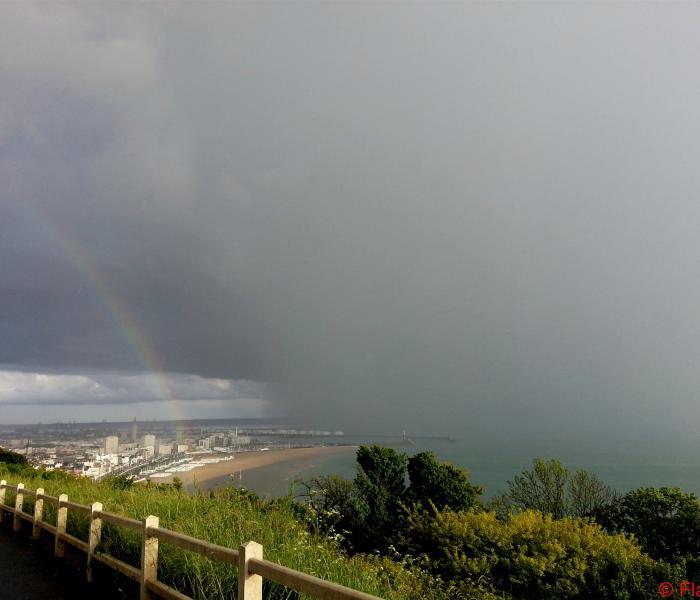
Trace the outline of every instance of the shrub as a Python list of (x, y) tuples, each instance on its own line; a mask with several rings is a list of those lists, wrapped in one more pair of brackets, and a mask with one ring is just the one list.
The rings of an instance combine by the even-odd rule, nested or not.
[(645, 551), (653, 557), (669, 561), (675, 561), (700, 554), (700, 504), (694, 494), (684, 492), (678, 488), (661, 487), (663, 488), (641, 488), (630, 492), (606, 506), (598, 508), (594, 513), (595, 518), (608, 532), (633, 534)]
[(457, 582), (466, 590), (480, 586), (491, 593), (521, 600), (549, 598), (581, 599), (598, 598), (615, 599), (658, 598), (657, 587), (660, 581), (679, 581), (682, 570), (646, 556), (633, 540), (623, 535), (608, 535), (596, 524), (588, 520), (568, 518), (556, 520), (550, 515), (529, 511), (514, 515), (505, 521), (499, 520), (494, 512), (471, 512), (435, 511), (415, 513), (409, 518), (408, 546), (418, 555), (422, 555), (428, 570), (450, 582)]
[(22, 465), (28, 465), (28, 462), (25, 456), (15, 452), (1, 448), (0, 449), (0, 463)]

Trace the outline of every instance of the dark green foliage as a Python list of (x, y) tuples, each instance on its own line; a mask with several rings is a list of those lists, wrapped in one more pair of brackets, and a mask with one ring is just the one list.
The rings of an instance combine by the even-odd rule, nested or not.
[(491, 501), (490, 508), (494, 510), (503, 518), (513, 511), (536, 510), (546, 514), (550, 514), (556, 519), (568, 516), (578, 517), (589, 516), (599, 507), (609, 504), (618, 496), (615, 490), (600, 480), (596, 475), (584, 470), (577, 471), (573, 474), (557, 459), (534, 459), (532, 469), (524, 471), (508, 482), (508, 490)]
[(678, 488), (661, 487), (663, 488), (641, 488), (630, 492), (594, 512), (595, 519), (608, 531), (612, 533), (622, 532), (634, 535), (646, 552), (653, 557), (669, 561), (677, 561), (687, 557), (696, 558), (700, 553), (700, 504), (694, 494), (685, 493)]
[(406, 455), (389, 448), (374, 445), (369, 447), (363, 445), (358, 449), (356, 457), (358, 465), (358, 473), (355, 479), (355, 484), (360, 494), (372, 498), (374, 504), (381, 504), (390, 507), (399, 501), (406, 489), (406, 477), (407, 459)]
[(408, 469), (410, 484), (407, 495), (410, 501), (427, 509), (430, 503), (441, 510), (447, 508), (457, 511), (476, 507), (479, 503), (479, 498), (482, 492), (482, 487), (469, 483), (466, 471), (459, 469), (448, 463), (439, 463), (431, 452), (422, 452), (411, 457), (408, 462)]
[(388, 552), (392, 546), (398, 546), (406, 525), (406, 517), (411, 510), (424, 510), (433, 506), (463, 510), (479, 506), (480, 487), (469, 483), (466, 472), (446, 463), (439, 463), (432, 453), (424, 452), (409, 458), (393, 449), (379, 446), (362, 446), (357, 451), (358, 473), (353, 481), (337, 477), (319, 477), (302, 484), (302, 496), (308, 500), (310, 513), (306, 516), (314, 531), (319, 531), (343, 543), (344, 547), (351, 552)]
[(25, 466), (29, 464), (25, 456), (12, 451), (0, 448), (0, 463), (4, 463), (8, 465), (18, 465)]
[(356, 516), (356, 507), (357, 497), (354, 482), (335, 475), (317, 477), (305, 482), (298, 482), (301, 489), (299, 496), (305, 500), (305, 504), (297, 503), (292, 504), (301, 518), (310, 524), (312, 531), (331, 537), (349, 543), (349, 538)]
[(407, 459), (405, 455), (392, 449), (374, 445), (370, 447), (361, 446), (357, 451), (358, 473), (354, 481), (356, 492), (353, 538), (354, 548), (358, 551), (386, 550), (396, 537), (396, 528), (400, 523), (402, 512), (402, 502), (405, 501)]

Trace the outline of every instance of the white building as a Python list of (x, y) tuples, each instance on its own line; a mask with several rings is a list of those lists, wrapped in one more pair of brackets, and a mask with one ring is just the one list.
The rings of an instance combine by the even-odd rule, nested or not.
[(170, 455), (172, 452), (172, 444), (160, 444), (158, 447), (158, 455), (162, 456), (163, 455)]
[(118, 466), (119, 460), (118, 454), (110, 453), (97, 458), (101, 459), (103, 465), (111, 468), (111, 466)]
[(119, 446), (119, 440), (118, 436), (106, 436), (104, 443), (104, 454), (117, 454)]
[(156, 436), (152, 434), (147, 434), (143, 436), (143, 445), (144, 447), (148, 447), (150, 446), (154, 448), (157, 446), (156, 441)]

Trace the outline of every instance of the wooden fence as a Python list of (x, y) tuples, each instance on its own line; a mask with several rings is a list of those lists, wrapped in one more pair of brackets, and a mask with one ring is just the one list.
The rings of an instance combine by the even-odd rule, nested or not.
[[(92, 583), (95, 560), (140, 583), (140, 600), (150, 600), (158, 596), (169, 600), (191, 600), (190, 597), (159, 581), (157, 575), (159, 541), (238, 567), (238, 600), (262, 600), (262, 586), (263, 578), (322, 600), (380, 600), (375, 596), (317, 578), (264, 559), (262, 545), (252, 541), (242, 544), (238, 550), (214, 544), (173, 531), (159, 527), (159, 517), (150, 515), (142, 521), (103, 511), (102, 503), (94, 502), (89, 506), (69, 501), (67, 495), (52, 496), (45, 494), (43, 489), (32, 490), (25, 488), (23, 482), (12, 486), (3, 479), (0, 483), (0, 523), (6, 512), (13, 515), (13, 530), (20, 531), (22, 519), (32, 523), (32, 538), (39, 538), (42, 529), (55, 536), (54, 551), (56, 557), (64, 557), (66, 543), (87, 554), (87, 580)], [(141, 569), (98, 550), (103, 522), (133, 530), (141, 534)], [(67, 534), (68, 510), (86, 515), (89, 519), (88, 541)], [(44, 502), (57, 507), (56, 526), (43, 520)], [(24, 496), (34, 497), (34, 509), (32, 514), (23, 510)], [(6, 489), (15, 490), (14, 508), (5, 504)]]

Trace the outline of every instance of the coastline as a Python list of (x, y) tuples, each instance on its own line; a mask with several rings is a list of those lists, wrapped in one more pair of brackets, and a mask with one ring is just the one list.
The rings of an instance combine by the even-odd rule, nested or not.
[(172, 476), (158, 479), (152, 481), (160, 483), (172, 483), (174, 477), (178, 477), (182, 482), (185, 488), (196, 488), (207, 490), (236, 484), (229, 476), (241, 474), (243, 481), (247, 480), (246, 474), (271, 467), (290, 466), (289, 470), (300, 471), (315, 461), (354, 452), (356, 446), (348, 445), (346, 446), (317, 446), (311, 447), (241, 452), (233, 453), (234, 459), (206, 465), (187, 472), (178, 473)]

